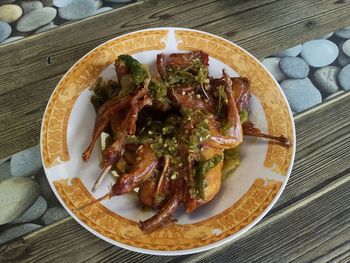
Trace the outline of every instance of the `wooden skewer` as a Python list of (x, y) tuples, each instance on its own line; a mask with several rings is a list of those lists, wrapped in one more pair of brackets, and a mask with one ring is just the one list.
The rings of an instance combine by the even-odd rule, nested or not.
[(167, 156), (165, 156), (165, 160), (163, 170), (161, 175), (159, 179), (158, 185), (156, 190), (156, 194), (155, 196), (159, 195), (160, 190), (166, 173), (169, 165), (169, 157)]
[(107, 173), (111, 170), (112, 166), (113, 165), (108, 165), (110, 166), (105, 167), (97, 179), (95, 183), (92, 188), (92, 192), (95, 192), (96, 190), (102, 182)]
[(112, 192), (108, 192), (108, 193), (101, 197), (97, 199), (82, 206), (78, 208), (71, 210), (74, 212), (79, 211), (89, 206), (99, 202), (106, 199), (109, 199), (113, 196)]

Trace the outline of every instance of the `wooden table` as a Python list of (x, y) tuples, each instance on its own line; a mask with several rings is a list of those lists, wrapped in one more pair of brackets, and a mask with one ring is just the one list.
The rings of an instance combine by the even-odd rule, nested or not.
[[(240, 238), (216, 249), (197, 254), (177, 257), (163, 257), (139, 254), (115, 247), (90, 234), (71, 218), (66, 218), (19, 239), (0, 246), (0, 261), (27, 262), (184, 262), (252, 262), (292, 261), (303, 262), (316, 261), (349, 262), (350, 256), (350, 93), (346, 92), (295, 117), (297, 133), (297, 147), (296, 160), (290, 180), (279, 201), (263, 220)], [(136, 3), (114, 11), (71, 24), (0, 47), (0, 158), (30, 147), (39, 141), (39, 127), (48, 98), (62, 75), (81, 57), (99, 44), (113, 37), (142, 28), (162, 26), (176, 26), (194, 28), (217, 34), (233, 41), (260, 58), (335, 30), (350, 25), (350, 0), (301, 0), (221, 1), (213, 0), (191, 1), (151, 0)]]

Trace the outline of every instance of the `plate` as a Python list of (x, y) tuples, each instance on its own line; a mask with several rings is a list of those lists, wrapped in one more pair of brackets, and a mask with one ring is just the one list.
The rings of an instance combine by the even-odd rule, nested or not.
[[(279, 85), (259, 61), (246, 51), (233, 43), (212, 34), (183, 28), (156, 28), (133, 32), (117, 37), (100, 45), (82, 58), (64, 75), (51, 96), (44, 114), (41, 131), (41, 152), (46, 176), (54, 192), (64, 207), (76, 221), (93, 234), (114, 245), (137, 252), (161, 255), (179, 255), (204, 251), (233, 240), (256, 224), (271, 208), (283, 191), (291, 171), (295, 153), (295, 131), (292, 114), (287, 101)], [(191, 50), (202, 50), (210, 55), (209, 66), (210, 76), (219, 77), (224, 67), (228, 70), (229, 75), (247, 77), (251, 82), (252, 97), (249, 107), (250, 119), (261, 130), (274, 135), (285, 135), (291, 139), (293, 146), (289, 148), (265, 140), (246, 138), (241, 148), (241, 165), (223, 183), (219, 193), (210, 203), (189, 214), (180, 209), (177, 214), (178, 222), (149, 234), (142, 233), (138, 226), (138, 222), (150, 217), (154, 212), (142, 210), (135, 194), (116, 197), (78, 211), (73, 210), (105, 194), (113, 180), (112, 175), (108, 177), (94, 194), (90, 190), (101, 169), (99, 165), (99, 154), (102, 148), (96, 145), (89, 161), (83, 162), (81, 156), (91, 137), (96, 114), (90, 101), (91, 92), (90, 88), (99, 76), (108, 79), (115, 79), (113, 61), (121, 54), (131, 54), (143, 63), (151, 65), (151, 70), (155, 70), (155, 58), (158, 53), (186, 52)]]

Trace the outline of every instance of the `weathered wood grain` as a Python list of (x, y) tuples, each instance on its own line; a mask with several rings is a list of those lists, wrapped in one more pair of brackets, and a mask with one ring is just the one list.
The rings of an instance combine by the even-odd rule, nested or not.
[[(350, 239), (349, 230), (349, 194), (347, 188), (350, 183), (349, 147), (350, 143), (350, 93), (346, 93), (324, 104), (320, 105), (308, 114), (302, 114), (295, 119), (298, 135), (297, 154), (298, 158), (286, 188), (276, 206), (260, 223), (239, 239), (223, 247), (191, 256), (171, 257), (158, 257), (139, 254), (114, 247), (94, 236), (85, 230), (72, 219), (68, 218), (16, 241), (0, 246), (0, 260), (14, 255), (13, 260), (17, 262), (36, 262), (43, 259), (56, 262), (138, 262), (194, 262), (202, 260), (217, 262), (240, 259), (239, 262), (249, 258), (253, 261), (262, 261), (261, 256), (269, 262), (278, 260), (283, 255), (287, 261), (295, 259), (306, 262), (312, 259), (323, 261), (326, 257), (335, 260), (348, 257)], [(330, 132), (319, 133), (326, 125)]]
[(350, 193), (347, 189), (350, 185), (350, 171), (345, 176), (324, 188), (310, 195), (300, 202), (292, 205), (286, 209), (279, 212), (251, 231), (243, 236), (237, 241), (216, 250), (197, 255), (187, 257), (180, 261), (174, 260), (170, 262), (273, 262), (311, 262), (316, 259), (326, 263), (326, 258), (332, 262), (340, 262), (340, 258), (349, 260), (350, 240), (350, 208), (348, 204), (350, 200)]
[(260, 58), (285, 48), (350, 24), (350, 6), (348, 0), (321, 0), (311, 0), (307, 1), (297, 0), (228, 1), (208, 0), (197, 1), (183, 0), (178, 1), (162, 0), (151, 0), (136, 3), (114, 11), (61, 27), (57, 29), (29, 37), (17, 42), (0, 47), (0, 158), (29, 147), (37, 143), (39, 138), (39, 127), (45, 105), (60, 77), (81, 57), (93, 48), (111, 38), (121, 34), (144, 28), (163, 26), (176, 26), (194, 28), (207, 31), (227, 38), (236, 42)]

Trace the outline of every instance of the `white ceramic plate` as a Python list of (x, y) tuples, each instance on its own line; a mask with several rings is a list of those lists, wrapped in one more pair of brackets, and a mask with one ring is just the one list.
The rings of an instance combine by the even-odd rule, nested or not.
[[(82, 58), (69, 70), (58, 84), (49, 101), (43, 119), (41, 134), (41, 149), (43, 162), (48, 181), (59, 200), (72, 217), (90, 232), (112, 244), (138, 252), (163, 255), (179, 255), (203, 251), (220, 245), (234, 239), (257, 223), (271, 208), (283, 191), (291, 171), (295, 152), (295, 131), (292, 114), (286, 99), (278, 84), (263, 66), (253, 56), (233, 43), (214, 35), (199, 31), (181, 28), (156, 28), (135, 32), (117, 37), (97, 47)], [(162, 53), (182, 52), (201, 49), (210, 55), (210, 76), (221, 76), (222, 68), (226, 68), (231, 76), (246, 76), (251, 82), (252, 97), (249, 108), (250, 118), (261, 130), (274, 135), (284, 134), (292, 140), (293, 146), (289, 148), (264, 140), (253, 140), (245, 137), (241, 150), (241, 164), (223, 184), (219, 193), (211, 202), (188, 215), (182, 209), (177, 213), (178, 223), (161, 229), (150, 234), (145, 234), (138, 229), (138, 222), (151, 216), (154, 212), (142, 212), (137, 196), (133, 194), (117, 197), (86, 208), (78, 212), (71, 211), (105, 194), (113, 180), (112, 175), (108, 177), (94, 194), (89, 191), (101, 170), (98, 159), (101, 147), (96, 143), (91, 159), (86, 163), (82, 161), (81, 156), (91, 138), (95, 117), (95, 113), (90, 100), (91, 93), (89, 89), (99, 76), (109, 79), (115, 79), (113, 61), (121, 54), (131, 54), (142, 63), (151, 65), (154, 71), (156, 54)]]

